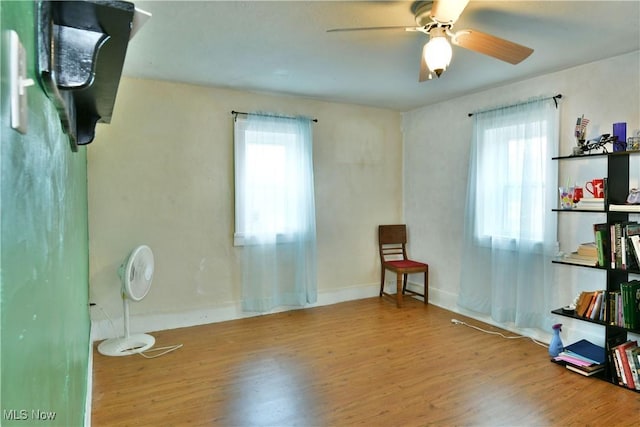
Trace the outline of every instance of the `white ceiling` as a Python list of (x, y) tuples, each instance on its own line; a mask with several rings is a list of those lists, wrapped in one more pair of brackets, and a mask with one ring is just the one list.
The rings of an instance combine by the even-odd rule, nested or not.
[(350, 103), (405, 111), (468, 93), (634, 51), (640, 50), (640, 1), (471, 1), (453, 29), (472, 28), (534, 48), (534, 54), (516, 66), (455, 46), (451, 65), (440, 79), (418, 83), (419, 57), (427, 37), (417, 32), (394, 31), (325, 32), (333, 28), (381, 26), (416, 26), (409, 1), (134, 1), (138, 7), (154, 15), (130, 42), (123, 72), (127, 76), (174, 81), (252, 91), (281, 93), (329, 101)]

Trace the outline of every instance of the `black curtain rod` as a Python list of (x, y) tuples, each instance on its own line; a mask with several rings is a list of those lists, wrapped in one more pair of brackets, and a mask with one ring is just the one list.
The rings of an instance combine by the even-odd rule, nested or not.
[[(290, 118), (292, 119), (296, 117), (288, 116), (281, 116), (264, 114), (256, 113), (251, 113), (243, 112), (232, 110), (231, 112), (232, 114), (237, 116), (239, 114), (246, 115), (250, 114), (254, 114), (259, 116), (268, 117), (279, 117)], [(317, 124), (318, 120), (314, 118), (315, 119), (311, 119), (311, 121), (316, 122)]]
[[(532, 102), (536, 102), (537, 100), (533, 101), (525, 102), (524, 103), (511, 105), (509, 106), (505, 106), (487, 110), (481, 111), (474, 113), (468, 113), (468, 117), (472, 117), (474, 114), (487, 112), (494, 111), (518, 105), (526, 104)], [(556, 109), (558, 106), (558, 99), (562, 99), (562, 94), (558, 94), (552, 97), (542, 99), (544, 100), (549, 99), (553, 99)]]

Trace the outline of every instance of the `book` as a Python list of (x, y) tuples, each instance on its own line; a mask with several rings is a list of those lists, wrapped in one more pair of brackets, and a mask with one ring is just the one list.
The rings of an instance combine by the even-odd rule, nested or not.
[(629, 329), (640, 329), (640, 281), (636, 280), (632, 280), (632, 281), (620, 284), (620, 290), (622, 301), (622, 307), (624, 322), (622, 326)]
[(559, 352), (558, 356), (554, 357), (553, 360), (562, 364), (570, 364), (574, 366), (583, 368), (592, 367), (598, 365), (602, 365), (597, 363), (590, 359), (570, 351), (566, 351)]
[(578, 202), (575, 209), (578, 210), (587, 210), (592, 211), (603, 212), (604, 210), (604, 204), (598, 205), (594, 204), (590, 204), (586, 205), (580, 203), (582, 202)]
[(639, 212), (640, 214), (640, 205), (638, 204), (610, 204), (609, 207), (609, 211), (620, 212)]
[(583, 210), (605, 211), (604, 210), (605, 205), (604, 198), (583, 198), (576, 203), (576, 209)]
[(608, 296), (608, 315), (607, 322), (611, 325), (617, 325), (617, 297), (618, 291), (609, 291)]
[(637, 264), (640, 266), (640, 235), (631, 235), (629, 238)]
[(635, 345), (625, 348), (626, 358), (627, 356), (627, 362), (629, 366), (631, 374), (632, 379), (636, 390), (640, 390), (640, 381), (638, 375), (638, 371), (637, 367), (636, 360), (634, 353), (638, 348), (637, 342)]
[(638, 381), (635, 382), (636, 388), (636, 390), (640, 390), (640, 346), (631, 350), (631, 359), (633, 363), (632, 368), (632, 375), (635, 366), (636, 375), (637, 376), (633, 378), (638, 378)]
[(597, 257), (587, 256), (582, 256), (575, 252), (571, 252), (573, 253), (563, 255), (562, 261), (574, 264), (589, 266), (598, 266), (598, 261)]
[(591, 318), (592, 316), (592, 312), (594, 311), (597, 300), (597, 298), (598, 292), (593, 292), (587, 309), (584, 314), (584, 317)]
[(629, 222), (626, 226), (625, 235), (627, 246), (626, 244), (627, 252), (627, 265), (628, 269), (636, 270), (640, 270), (640, 262), (637, 255), (631, 239), (634, 235), (640, 238), (640, 223), (633, 221), (635, 222)]
[(565, 351), (569, 351), (579, 355), (592, 361), (596, 364), (604, 364), (606, 357), (604, 348), (592, 343), (585, 339), (582, 339), (566, 347), (565, 346)]
[(609, 226), (605, 223), (593, 224), (595, 242), (597, 251), (598, 263), (599, 267), (605, 267), (607, 262), (609, 258), (609, 244), (607, 232)]
[(615, 228), (615, 224), (611, 224), (609, 232), (610, 244), (609, 248), (610, 252), (610, 265), (612, 269), (616, 269), (616, 245)]
[(600, 365), (595, 365), (597, 366), (593, 368), (587, 367), (588, 368), (583, 368), (577, 367), (566, 363), (565, 367), (570, 370), (574, 372), (578, 373), (584, 376), (591, 376), (599, 373), (604, 371), (604, 366)]
[(629, 340), (624, 343), (617, 346), (613, 348), (617, 361), (617, 362), (620, 367), (620, 379), (619, 384), (624, 386), (628, 388), (635, 389), (635, 383), (634, 383), (627, 357), (626, 351), (625, 350), (630, 347), (637, 347), (637, 341), (633, 341)]
[(603, 204), (605, 199), (604, 198), (588, 197), (584, 197), (579, 201), (582, 202), (584, 204), (598, 204), (602, 203)]
[(594, 304), (594, 306), (589, 315), (590, 319), (595, 320), (601, 320), (600, 317), (601, 307), (603, 295), (603, 292), (597, 292), (596, 295), (596, 300)]
[(587, 291), (583, 291), (578, 298), (575, 311), (576, 315), (580, 316), (584, 316), (588, 309), (594, 292)]
[(595, 258), (597, 258), (598, 253), (597, 252), (597, 247), (595, 242), (589, 242), (587, 243), (583, 243), (578, 246), (577, 251), (576, 251), (578, 255), (583, 256), (587, 256)]
[(622, 223), (618, 222), (613, 224), (614, 230), (614, 258), (615, 262), (612, 268), (623, 268), (622, 261), (623, 263), (622, 256), (622, 249), (621, 245), (622, 239)]
[(620, 367), (616, 358), (614, 348), (621, 344), (625, 343), (626, 337), (618, 334), (609, 337), (606, 342), (606, 352), (610, 367), (609, 372), (610, 375), (609, 378), (613, 383), (619, 383), (621, 379)]
[(611, 254), (611, 268), (625, 270), (638, 268), (638, 263), (633, 256), (633, 253), (628, 240), (629, 232), (631, 235), (640, 234), (640, 225), (635, 221), (622, 221), (614, 223), (610, 224)]
[(584, 197), (576, 203), (576, 209), (591, 211), (604, 211), (604, 197)]

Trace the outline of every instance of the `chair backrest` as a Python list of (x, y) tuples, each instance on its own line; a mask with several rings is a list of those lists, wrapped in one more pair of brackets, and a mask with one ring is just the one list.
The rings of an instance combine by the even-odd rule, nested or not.
[(396, 225), (379, 225), (378, 236), (379, 249), (381, 261), (407, 259), (406, 246), (407, 240), (406, 229), (406, 225), (402, 224)]

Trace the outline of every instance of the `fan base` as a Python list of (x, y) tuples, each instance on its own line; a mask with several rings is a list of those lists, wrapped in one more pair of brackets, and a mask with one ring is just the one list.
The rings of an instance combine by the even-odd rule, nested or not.
[(146, 334), (135, 334), (128, 337), (113, 338), (108, 339), (99, 344), (98, 349), (99, 353), (106, 356), (125, 356), (133, 354), (137, 354), (147, 350), (153, 346), (155, 342), (155, 340), (153, 336)]

